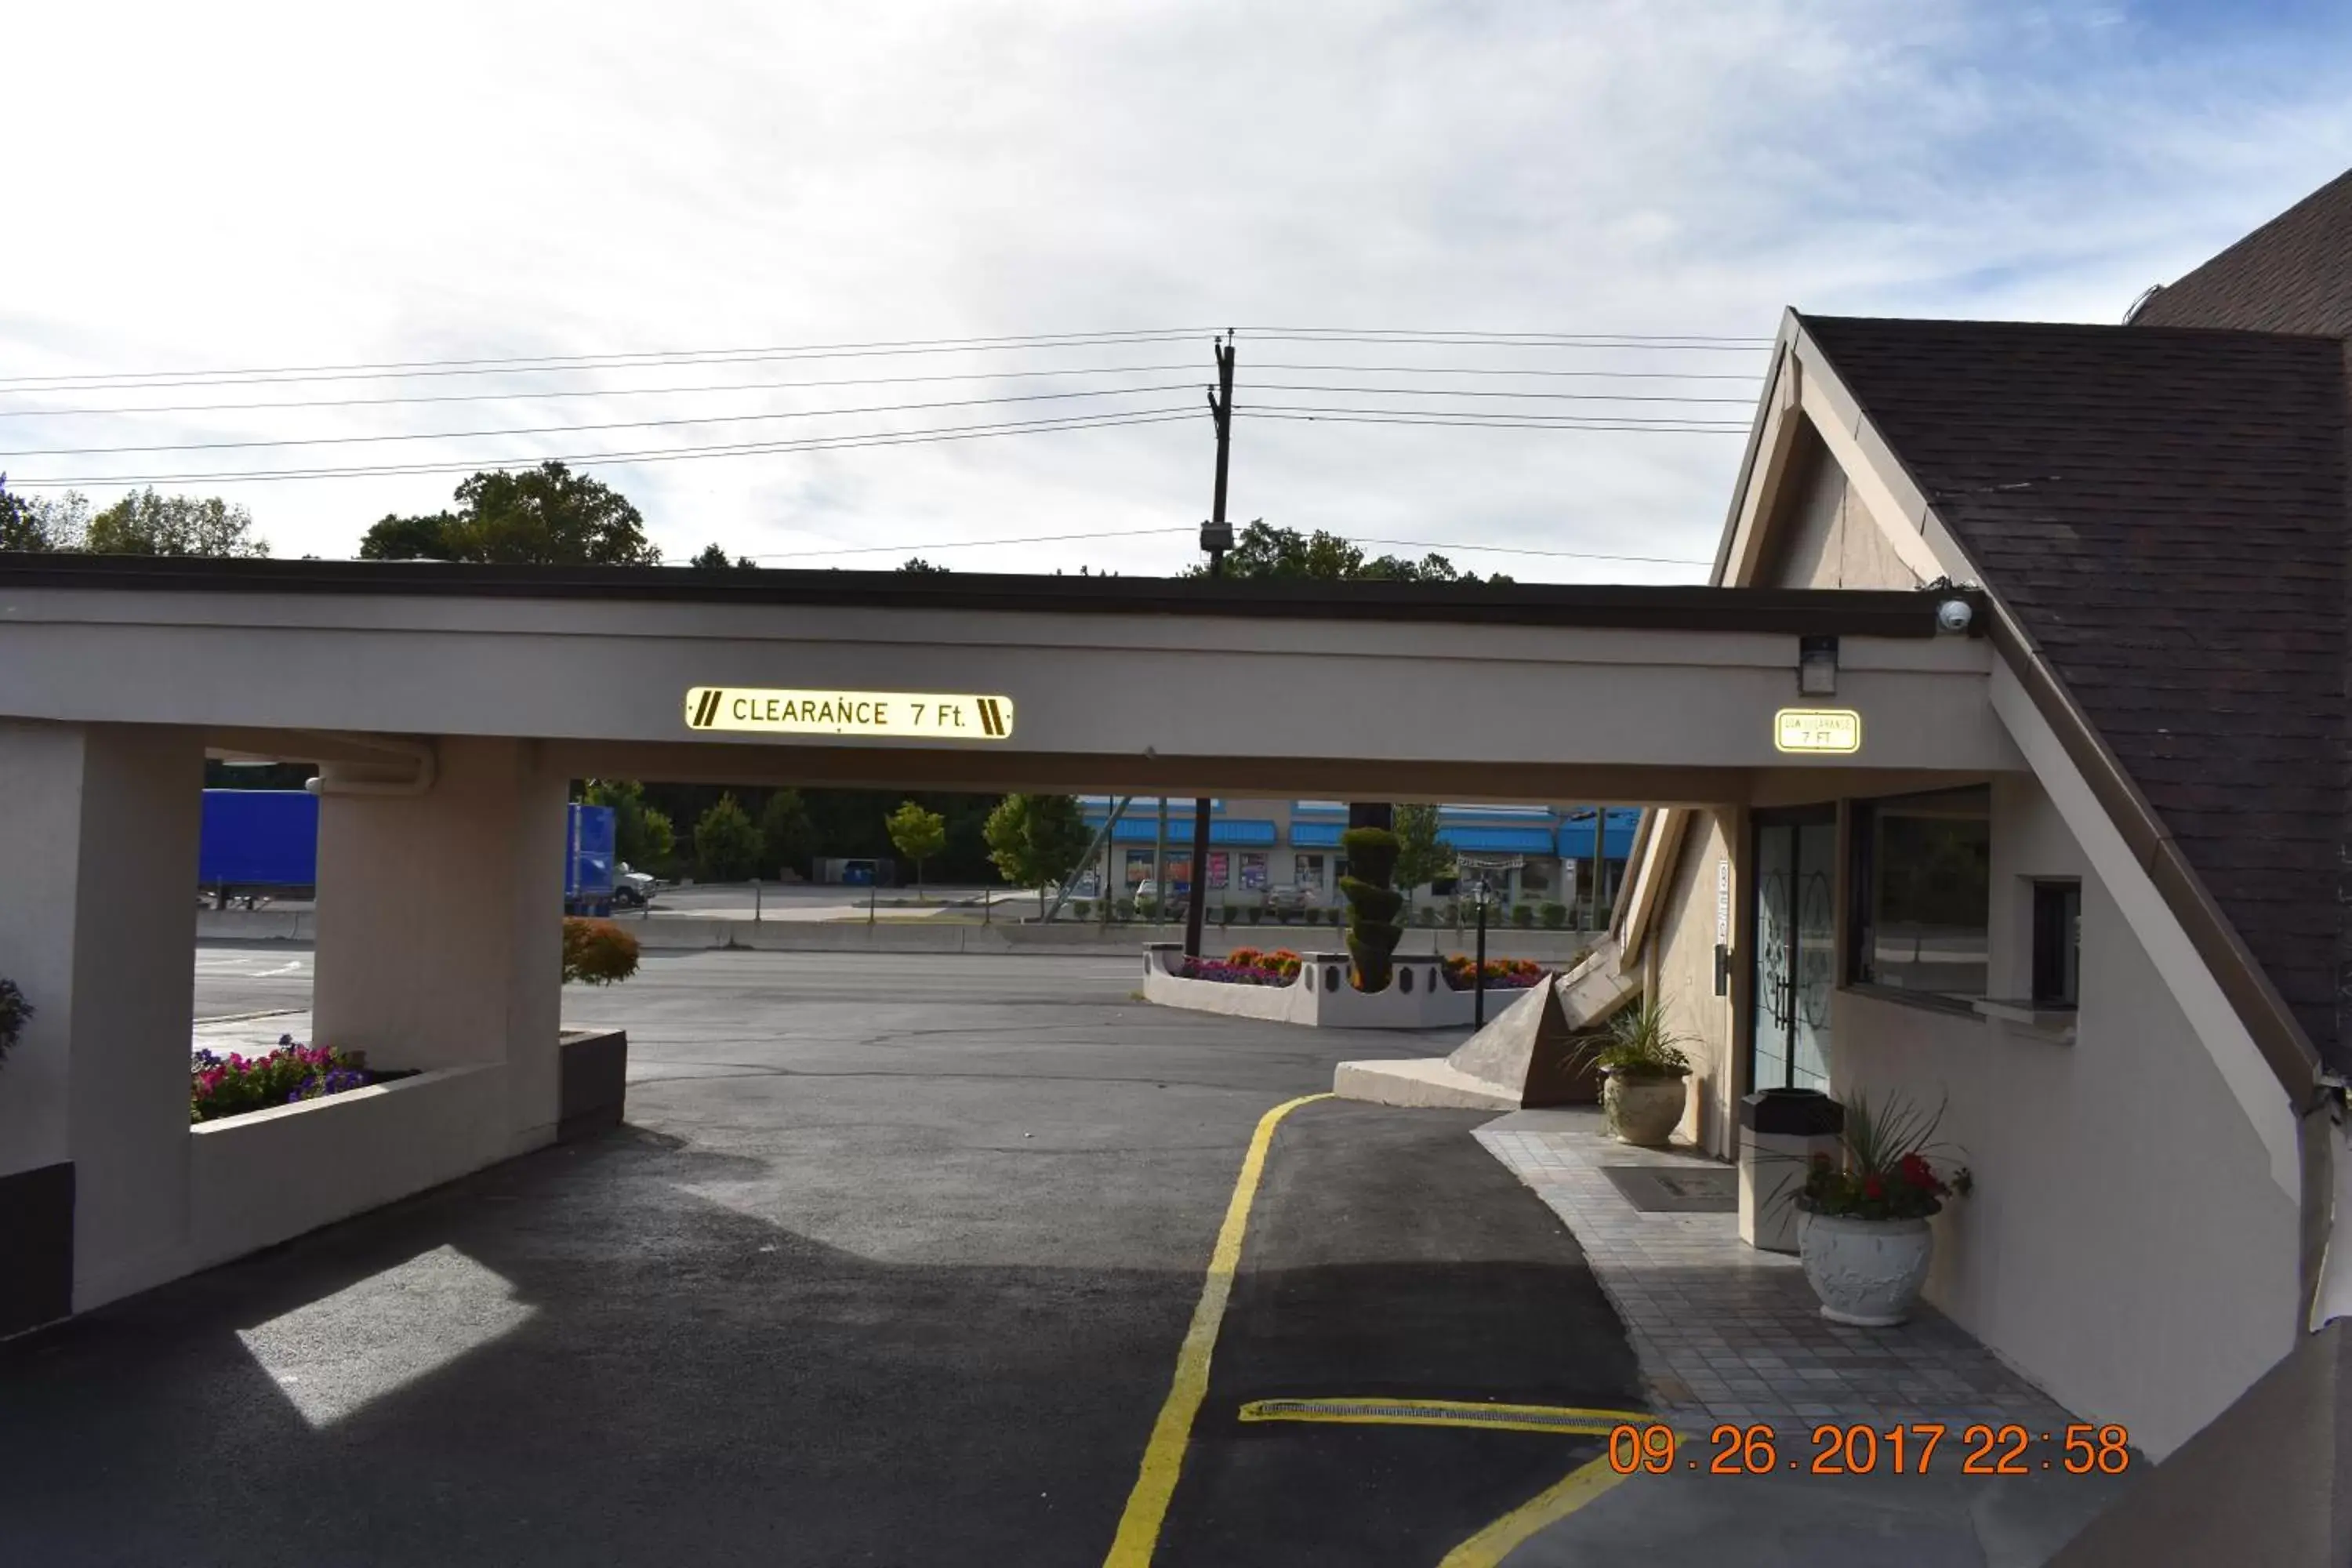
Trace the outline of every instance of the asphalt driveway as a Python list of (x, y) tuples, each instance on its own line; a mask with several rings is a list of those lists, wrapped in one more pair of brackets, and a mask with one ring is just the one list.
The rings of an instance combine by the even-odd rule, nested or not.
[[(1178, 1015), (1132, 1002), (1129, 960), (920, 958), (715, 952), (656, 958), (627, 986), (566, 996), (566, 1020), (626, 1026), (635, 1058), (625, 1128), (547, 1152), (0, 1347), (0, 1561), (55, 1564), (1100, 1563), (1119, 1525), (1253, 1129), (1271, 1104), (1325, 1088), (1341, 1057), (1424, 1052), (1440, 1043)], [(1571, 1464), (1576, 1438), (1373, 1426), (1244, 1425), (1244, 1403), (1286, 1394), (1632, 1403), (1633, 1358), (1565, 1230), (1466, 1136), (1476, 1116), (1320, 1103), (1297, 1110), (1274, 1142), (1210, 1380), (1155, 1561), (1165, 1563), (1428, 1563)], [(299, 950), (201, 954), (199, 1015), (305, 1004)]]

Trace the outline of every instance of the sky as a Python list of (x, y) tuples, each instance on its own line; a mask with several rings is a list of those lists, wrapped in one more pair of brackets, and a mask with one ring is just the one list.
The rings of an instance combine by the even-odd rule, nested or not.
[(1238, 332), (1231, 513), (1537, 581), (1701, 581), (1722, 524), (1769, 339), (1785, 310), (2104, 321), (2352, 164), (2352, 13), (2329, 5), (1579, 3), (714, 5), (416, 3), (393, 7), (121, 5), (89, 0), (11, 14), (0, 281), (0, 465), (16, 489), (71, 485), (102, 506), (135, 479), (244, 504), (276, 553), (344, 556), (383, 515), (438, 510), (474, 467), (630, 453), (583, 466), (630, 497), (670, 560), (713, 542), (771, 565), (889, 566), (913, 552), (960, 570), (1173, 572), (1192, 563), (1211, 496), (1211, 337)]

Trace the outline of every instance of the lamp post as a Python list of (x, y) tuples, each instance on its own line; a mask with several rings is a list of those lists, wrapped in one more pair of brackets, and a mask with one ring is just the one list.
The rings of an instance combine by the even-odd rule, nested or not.
[(1491, 887), (1486, 876), (1482, 870), (1475, 884), (1476, 930), (1474, 972), (1474, 1033), (1484, 1027), (1484, 1005), (1486, 919)]

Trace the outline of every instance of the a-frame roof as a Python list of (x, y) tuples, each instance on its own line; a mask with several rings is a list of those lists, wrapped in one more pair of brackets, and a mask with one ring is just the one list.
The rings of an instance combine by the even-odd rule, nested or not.
[(1811, 372), (1832, 377), (2054, 679), (2065, 705), (2087, 723), (2321, 1057), (2346, 1055), (2336, 1017), (2340, 867), (2347, 811), (2347, 394), (2343, 342), (2336, 338), (2197, 330), (1799, 317)]

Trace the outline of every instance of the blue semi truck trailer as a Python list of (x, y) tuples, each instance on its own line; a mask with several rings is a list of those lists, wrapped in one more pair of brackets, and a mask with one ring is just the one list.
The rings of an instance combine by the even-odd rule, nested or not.
[[(307, 790), (204, 790), (198, 888), (222, 908), (233, 900), (305, 899), (315, 897), (320, 801)], [(609, 914), (616, 894), (615, 816), (611, 807), (572, 803), (567, 806), (567, 842), (562, 895), (566, 913)]]

